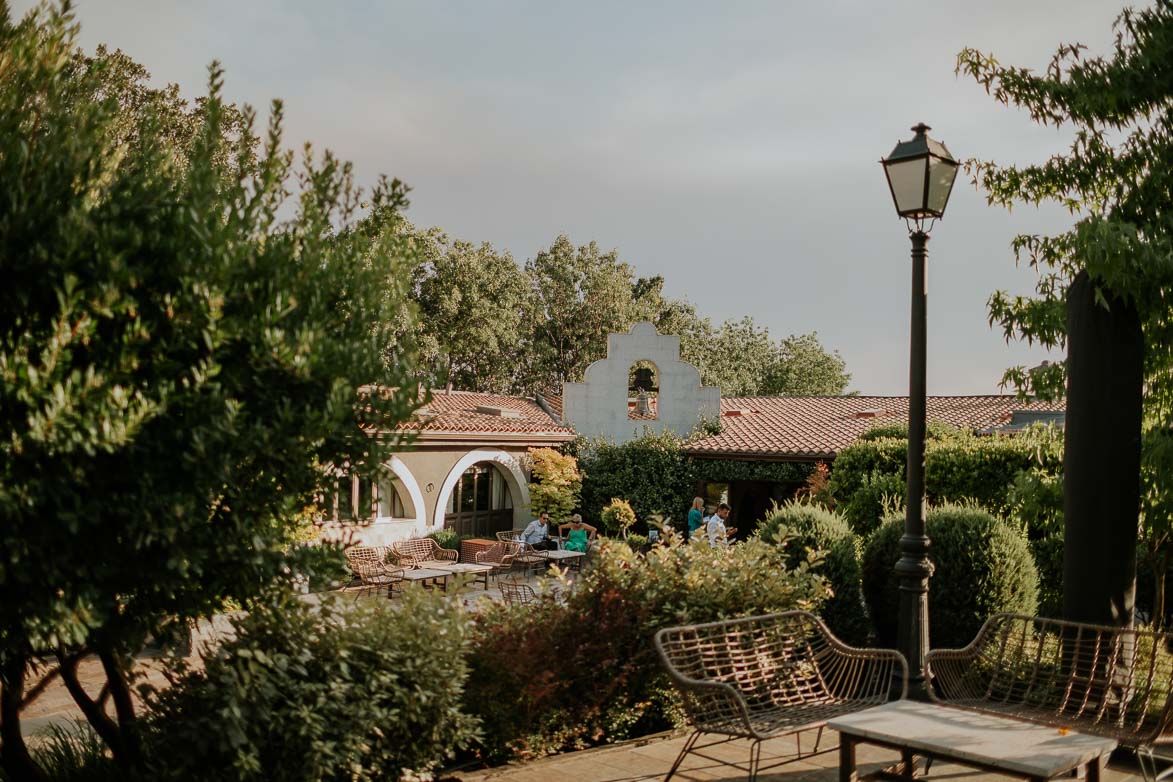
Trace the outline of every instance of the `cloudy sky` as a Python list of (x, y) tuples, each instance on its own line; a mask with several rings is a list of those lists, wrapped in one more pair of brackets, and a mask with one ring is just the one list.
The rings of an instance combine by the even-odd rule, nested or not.
[[(363, 182), (387, 172), (413, 186), (410, 218), (419, 226), (440, 225), (456, 238), (490, 242), (522, 263), (560, 234), (617, 250), (642, 275), (664, 275), (669, 295), (687, 298), (715, 322), (750, 314), (777, 336), (816, 330), (826, 347), (840, 351), (854, 377), (850, 388), (868, 394), (904, 394), (907, 389), (909, 246), (904, 224), (896, 218), (878, 161), (921, 120), (957, 157), (1026, 163), (1066, 149), (1069, 133), (1033, 126), (1023, 112), (998, 105), (971, 81), (953, 75), (957, 51), (967, 45), (992, 53), (1003, 63), (1042, 69), (1058, 44), (1078, 41), (1105, 53), (1120, 6), (1113, 0), (1002, 0), (763, 2), (398, 2), (77, 0), (82, 45), (119, 47), (148, 68), (157, 83), (177, 82), (190, 97), (202, 93), (210, 60), (224, 64), (227, 98), (265, 108), (274, 97), (284, 100), (289, 143), (311, 140), (354, 162)], [(1034, 364), (1048, 356), (1040, 350), (1006, 343), (986, 322), (985, 301), (994, 289), (1029, 292), (1034, 273), (1015, 267), (1009, 244), (1015, 232), (1060, 232), (1072, 219), (1057, 210), (1023, 207), (1008, 215), (959, 178), (947, 214), (930, 241), (929, 314), (929, 393), (997, 393), (1001, 371), (1010, 364)], [(22, 15), (32, 3), (16, 0), (12, 11)]]

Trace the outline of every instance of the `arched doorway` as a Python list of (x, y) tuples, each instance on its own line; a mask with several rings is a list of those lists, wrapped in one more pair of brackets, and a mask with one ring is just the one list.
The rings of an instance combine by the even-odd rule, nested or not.
[(466, 454), (452, 467), (440, 491), (437, 501), (433, 529), (452, 529), (461, 534), (477, 537), (493, 537), (494, 532), (513, 528), (520, 509), (528, 507), (530, 502), (526, 475), (514, 455), (498, 449), (480, 449)]
[(481, 538), (492, 538), (495, 532), (512, 529), (514, 516), (514, 501), (504, 474), (491, 462), (480, 462), (470, 466), (463, 472), (451, 491), (445, 508), (444, 527), (463, 535)]

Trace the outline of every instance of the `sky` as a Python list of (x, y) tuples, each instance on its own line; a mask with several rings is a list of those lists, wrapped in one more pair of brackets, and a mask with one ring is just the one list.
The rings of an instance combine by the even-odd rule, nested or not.
[[(371, 183), (383, 172), (412, 186), (410, 218), (418, 227), (441, 226), (453, 238), (492, 243), (522, 264), (561, 235), (616, 251), (640, 276), (663, 275), (667, 295), (687, 299), (716, 323), (749, 315), (776, 337), (816, 331), (826, 348), (840, 352), (853, 379), (848, 389), (878, 396), (908, 393), (910, 264), (907, 231), (895, 214), (879, 161), (922, 120), (957, 158), (1028, 164), (1066, 150), (1071, 130), (1037, 127), (1022, 110), (999, 105), (974, 81), (954, 74), (957, 53), (966, 45), (993, 54), (1004, 64), (1042, 70), (1061, 43), (1082, 42), (1094, 53), (1109, 53), (1116, 0), (999, 0), (764, 2), (516, 2), (480, 0), (459, 2), (76, 0), (81, 46), (120, 48), (149, 69), (155, 84), (177, 83), (190, 98), (205, 93), (208, 63), (217, 59), (226, 70), (225, 97), (266, 111), (274, 97), (283, 100), (288, 145), (312, 142), (354, 162), (359, 182)], [(1024, 294), (1033, 289), (1034, 271), (1016, 267), (1010, 244), (1015, 233), (1061, 233), (1074, 219), (1055, 207), (993, 208), (962, 173), (928, 246), (928, 389), (930, 394), (995, 394), (1004, 368), (1062, 357), (1006, 340), (987, 320), (986, 301), (996, 288)], [(33, 3), (15, 0), (12, 13), (22, 15)]]

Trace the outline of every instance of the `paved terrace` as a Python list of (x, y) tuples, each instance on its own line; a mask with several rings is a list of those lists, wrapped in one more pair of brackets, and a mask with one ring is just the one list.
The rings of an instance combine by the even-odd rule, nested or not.
[[(454, 778), (464, 782), (646, 782), (662, 780), (686, 741), (687, 733), (650, 737), (620, 744), (560, 755), (519, 764), (484, 770), (456, 772)], [(758, 782), (838, 782), (838, 753), (833, 751), (759, 773)], [(746, 780), (746, 773), (730, 766), (698, 758), (693, 754), (672, 780)], [(1011, 780), (1016, 778), (977, 771), (956, 764), (934, 763), (928, 776), (916, 778), (944, 782), (978, 782)], [(861, 776), (895, 764), (899, 759), (898, 753), (862, 743), (856, 747), (858, 769)], [(1142, 782), (1141, 771), (1131, 756), (1119, 751), (1101, 777), (1102, 782)], [(794, 755), (795, 744), (793, 737), (764, 742), (762, 746), (762, 766)], [(749, 742), (732, 742), (712, 749), (708, 754), (745, 765), (749, 757)], [(823, 738), (823, 747), (836, 746), (837, 738), (834, 732), (826, 732)], [(804, 752), (813, 747), (813, 740), (804, 738)]]

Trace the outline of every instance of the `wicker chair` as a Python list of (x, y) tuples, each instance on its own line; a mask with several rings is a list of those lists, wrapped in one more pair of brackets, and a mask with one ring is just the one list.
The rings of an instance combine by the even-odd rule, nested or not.
[(985, 622), (974, 641), (960, 650), (931, 650), (926, 657), (926, 674), (933, 678), (932, 700), (940, 703), (1109, 738), (1136, 750), (1147, 778), (1155, 776), (1155, 752), (1162, 744), (1173, 745), (1173, 659), (1169, 652), (1169, 634), (1114, 626), (1094, 625), (1001, 613)]
[(497, 542), (487, 549), (476, 553), (473, 558), (477, 564), (488, 564), (493, 566), (493, 570), (488, 574), (496, 579), (503, 573), (509, 572), (512, 568), (514, 558), (521, 549), (521, 544), (514, 542)]
[(458, 560), (459, 556), (457, 551), (440, 547), (436, 541), (430, 538), (420, 538), (395, 542), (391, 546), (391, 555), (402, 566), (408, 568), (427, 568), (433, 566), (442, 567)]
[(405, 583), (403, 575), (405, 570), (388, 562), (389, 547), (375, 547), (355, 546), (345, 552), (349, 568), (360, 581), (361, 588), (355, 592), (355, 599), (364, 594), (376, 594), (386, 588), (389, 599), (402, 589)]
[[(907, 694), (907, 663), (899, 651), (851, 648), (838, 640), (815, 615), (800, 610), (776, 614), (662, 629), (653, 640), (663, 663), (683, 697), (686, 712), (695, 729), (666, 776), (668, 782), (691, 752), (708, 760), (731, 764), (754, 780), (760, 771), (834, 750), (819, 747), (827, 720), (892, 700), (893, 688), (900, 698)], [(764, 767), (760, 763), (761, 741), (795, 734), (798, 754)], [(737, 739), (751, 740), (749, 765), (744, 766), (703, 753), (705, 749)], [(798, 733), (817, 729), (815, 746), (804, 754)], [(698, 739), (709, 733), (717, 738), (698, 747)]]
[(538, 601), (538, 597), (535, 591), (531, 586), (511, 581), (499, 582), (499, 587), (506, 604), (511, 606), (526, 605), (530, 605)]

